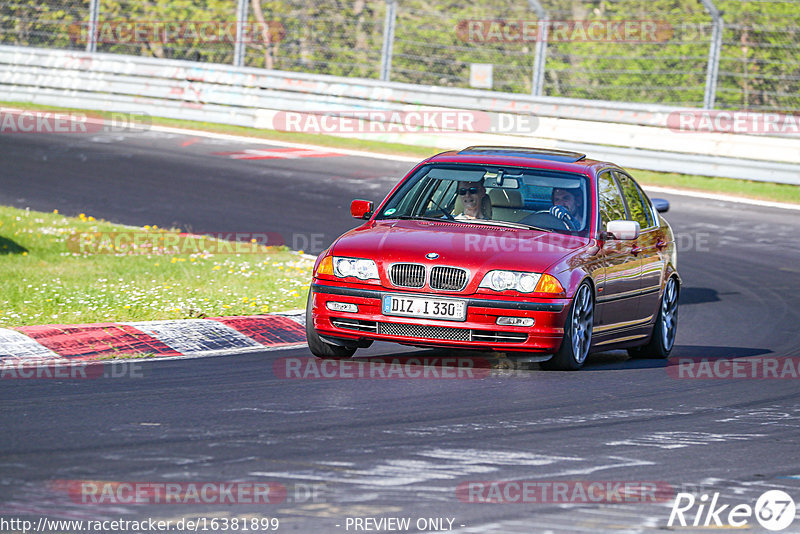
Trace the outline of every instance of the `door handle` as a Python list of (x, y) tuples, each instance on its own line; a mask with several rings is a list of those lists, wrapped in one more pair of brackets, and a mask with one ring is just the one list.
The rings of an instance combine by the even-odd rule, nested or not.
[(659, 239), (656, 244), (656, 248), (660, 250), (666, 247), (667, 246), (667, 242), (663, 240)]
[(630, 252), (635, 256), (639, 254), (641, 252), (641, 248), (639, 246), (635, 245), (634, 245), (631, 250)]

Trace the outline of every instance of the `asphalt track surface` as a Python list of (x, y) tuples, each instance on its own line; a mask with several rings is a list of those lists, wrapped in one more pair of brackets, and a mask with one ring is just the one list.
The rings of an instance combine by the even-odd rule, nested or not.
[[(654, 503), (555, 503), (495, 504), (462, 502), (455, 493), (458, 485), (472, 481), (658, 481), (699, 496), (719, 492), (720, 503), (751, 504), (767, 489), (783, 489), (800, 501), (800, 381), (741, 379), (698, 380), (674, 378), (663, 362), (629, 360), (622, 351), (594, 355), (581, 372), (544, 372), (535, 365), (519, 371), (495, 370), (479, 379), (289, 380), (278, 377), (272, 367), (277, 358), (310, 355), (305, 348), (246, 355), (143, 363), (143, 377), (96, 380), (0, 380), (0, 513), (4, 517), (109, 519), (279, 517), (282, 531), (305, 533), (353, 532), (347, 517), (409, 517), (414, 533), (418, 518), (450, 518), (457, 532), (647, 532), (666, 528), (673, 498)], [(380, 199), (411, 164), (351, 156), (242, 160), (213, 154), (271, 147), (153, 132), (115, 136), (0, 136), (0, 203), (72, 215), (82, 212), (121, 223), (171, 225), (202, 231), (280, 232), (289, 246), (314, 237), (324, 245), (354, 223), (347, 210), (351, 198)], [(670, 221), (679, 239), (679, 267), (683, 280), (679, 332), (673, 357), (800, 357), (800, 213), (671, 195)], [(275, 481), (289, 488), (285, 502), (268, 505), (105, 505), (76, 503), (54, 484), (56, 480), (167, 482)], [(377, 343), (361, 356), (410, 354), (438, 357), (448, 354)], [(800, 532), (799, 518), (784, 532)], [(755, 531), (763, 530), (752, 517), (747, 524)], [(318, 490), (314, 499), (305, 492), (313, 484)], [(685, 516), (693, 521), (696, 505)]]

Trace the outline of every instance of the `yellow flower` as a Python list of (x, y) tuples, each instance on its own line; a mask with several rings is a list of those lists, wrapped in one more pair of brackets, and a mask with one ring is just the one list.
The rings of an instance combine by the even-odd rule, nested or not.
[(27, 252), (23, 252), (22, 254), (23, 256), (27, 256), (28, 254)]
[(89, 216), (88, 219), (90, 221), (95, 221), (95, 218), (93, 216)]
[(232, 306), (225, 304), (227, 305), (223, 305), (223, 308), (229, 308)]
[(53, 212), (54, 214), (58, 214), (59, 213), (58, 209), (54, 209)]
[(213, 270), (217, 270), (221, 269), (221, 266), (220, 265), (216, 265), (211, 269)]

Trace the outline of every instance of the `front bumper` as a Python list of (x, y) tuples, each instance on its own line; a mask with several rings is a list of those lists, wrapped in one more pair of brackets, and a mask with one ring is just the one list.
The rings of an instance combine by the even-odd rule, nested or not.
[[(563, 336), (563, 329), (569, 307), (569, 299), (556, 299), (492, 298), (481, 295), (461, 296), (448, 294), (446, 298), (459, 298), (467, 301), (467, 316), (465, 321), (454, 321), (384, 315), (381, 309), (381, 296), (388, 293), (413, 294), (408, 291), (389, 290), (372, 286), (339, 283), (334, 286), (317, 280), (312, 286), (312, 310), (311, 319), (319, 335), (356, 341), (361, 340), (380, 340), (416, 346), (451, 347), (485, 351), (507, 352), (512, 351), (552, 353), (560, 347)], [(497, 326), (496, 321), (499, 316), (534, 318), (533, 327)], [(328, 301), (350, 303), (358, 305), (358, 312), (334, 312), (325, 307)], [(446, 295), (432, 293), (412, 293), (417, 296), (441, 298)]]

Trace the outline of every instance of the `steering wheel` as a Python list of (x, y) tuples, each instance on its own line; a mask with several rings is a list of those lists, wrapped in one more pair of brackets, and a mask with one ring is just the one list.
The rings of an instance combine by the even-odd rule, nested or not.
[(553, 215), (548, 210), (544, 210), (533, 213), (522, 219), (520, 223), (542, 228), (557, 229), (564, 229), (569, 231), (573, 230), (567, 221), (559, 218)]

